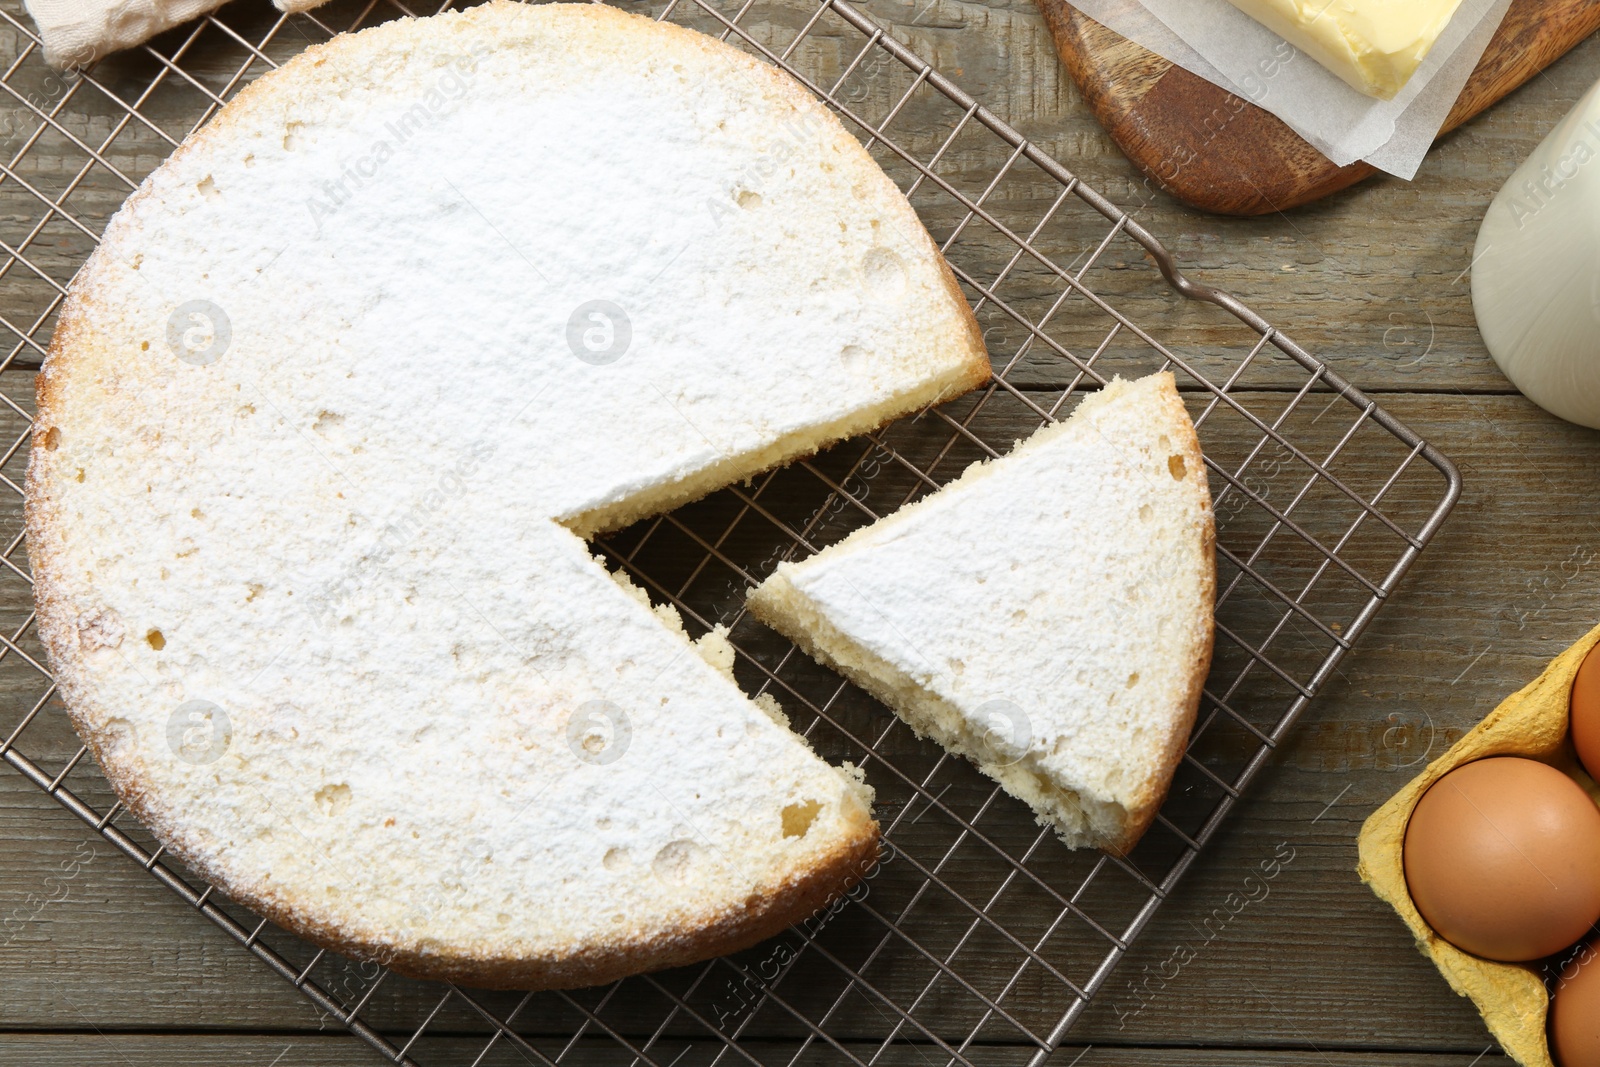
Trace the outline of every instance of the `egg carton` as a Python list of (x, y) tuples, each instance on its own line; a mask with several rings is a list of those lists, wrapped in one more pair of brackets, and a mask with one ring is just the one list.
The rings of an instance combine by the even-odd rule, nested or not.
[[(320, 39), (414, 11), (393, 0), (339, 0), (308, 13), (281, 16), (262, 0), (243, 0), (73, 76), (51, 73), (18, 0), (0, 0), (8, 38), (0, 85), (12, 102), (0, 126), (0, 317), (11, 340), (0, 369), (5, 496), (0, 645), (0, 758), (300, 991), (325, 1023), (339, 1023), (395, 1064), (640, 1063), (670, 1067), (728, 1063), (1043, 1063), (1091, 1007), (1112, 1027), (1144, 1005), (1105, 995), (1115, 968), (1445, 519), (1461, 492), (1458, 472), (1437, 450), (1232, 296), (1191, 280), (1138, 221), (960, 89), (873, 17), (878, 4), (913, 25), (921, 15), (887, 0), (658, 0), (628, 7), (705, 31), (785, 69), (834, 109), (906, 193), (945, 253), (979, 319), (996, 369), (986, 388), (603, 539), (599, 549), (659, 601), (674, 604), (693, 633), (729, 625), (745, 690), (772, 693), (823, 756), (860, 764), (877, 791), (885, 858), (866, 881), (785, 934), (739, 955), (585, 991), (493, 993), (413, 980), (312, 947), (229, 901), (172, 860), (119, 803), (67, 726), (35, 634), (20, 508), (33, 384), (66, 288), (118, 204), (154, 166), (250, 80)], [(1143, 842), (1128, 856), (1066, 849), (1017, 802), (745, 614), (742, 595), (783, 560), (801, 558), (952, 479), (972, 461), (1000, 454), (1116, 373), (1129, 377), (1172, 370), (1201, 434), (1218, 526), (1217, 648), (1195, 731), (1167, 802)]]

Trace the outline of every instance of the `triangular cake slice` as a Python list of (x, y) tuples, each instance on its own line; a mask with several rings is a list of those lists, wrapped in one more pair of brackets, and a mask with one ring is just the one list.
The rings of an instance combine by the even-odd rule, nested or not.
[(798, 564), (784, 563), (749, 598), (754, 614), (879, 698), (919, 733), (970, 759), (1057, 831), (1066, 844), (1127, 851), (1145, 831), (1166, 793), (1194, 719), (1213, 644), (1214, 532), (1207, 482), (1196, 435), (1169, 372), (1130, 382), (1117, 379), (1082, 402), (1068, 420), (1042, 430), (1002, 459), (974, 465), (954, 482)]

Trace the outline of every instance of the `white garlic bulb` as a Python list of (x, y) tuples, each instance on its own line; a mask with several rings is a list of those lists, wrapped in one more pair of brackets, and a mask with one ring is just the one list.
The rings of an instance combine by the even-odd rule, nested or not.
[(1472, 266), (1472, 296), (1479, 329), (1493, 358), (1512, 383), (1535, 403), (1559, 417), (1589, 427), (1600, 428), (1600, 86), (1593, 86), (1508, 180), (1491, 203), (1477, 239)]

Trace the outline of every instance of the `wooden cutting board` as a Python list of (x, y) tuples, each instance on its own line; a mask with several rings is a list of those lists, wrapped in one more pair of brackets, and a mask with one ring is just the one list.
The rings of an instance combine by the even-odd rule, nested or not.
[[(1275, 116), (1131, 42), (1078, 12), (1064, 0), (1038, 0), (1062, 59), (1094, 113), (1120, 148), (1162, 189), (1192, 206), (1223, 214), (1256, 215), (1301, 205), (1355, 184), (1376, 171), (1364, 162), (1337, 168)], [(1595, 0), (1514, 0), (1441, 131), (1447, 133), (1509, 94), (1600, 27), (1600, 3)]]

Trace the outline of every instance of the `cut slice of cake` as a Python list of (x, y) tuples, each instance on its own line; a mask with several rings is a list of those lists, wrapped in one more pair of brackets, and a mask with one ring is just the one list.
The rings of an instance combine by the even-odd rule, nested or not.
[(876, 860), (878, 832), (859, 771), (828, 764), (730, 680), (721, 634), (696, 653), (676, 621), (615, 580), (583, 540), (968, 389), (989, 377), (978, 328), (948, 268), (903, 195), (828, 110), (787, 75), (711, 37), (602, 6), (496, 4), (395, 22), (315, 46), (245, 89), (152, 174), (112, 221), (67, 298), (41, 375), (27, 487), (27, 529), (41, 635), (71, 717), (122, 800), (178, 858), (235, 900), (325, 947), (386, 962), (403, 974), (515, 989), (589, 985), (746, 947), (825, 906)]
[(748, 600), (754, 614), (882, 700), (914, 729), (967, 758), (1033, 810), (1070, 845), (1128, 851), (1147, 828), (1168, 788), (1193, 723), (1212, 649), (1215, 571), (1209, 489), (1196, 435), (1169, 372), (1130, 382), (1117, 379), (1079, 405), (1070, 419), (1040, 431), (1004, 458), (973, 465), (955, 482), (799, 563), (782, 563)]

